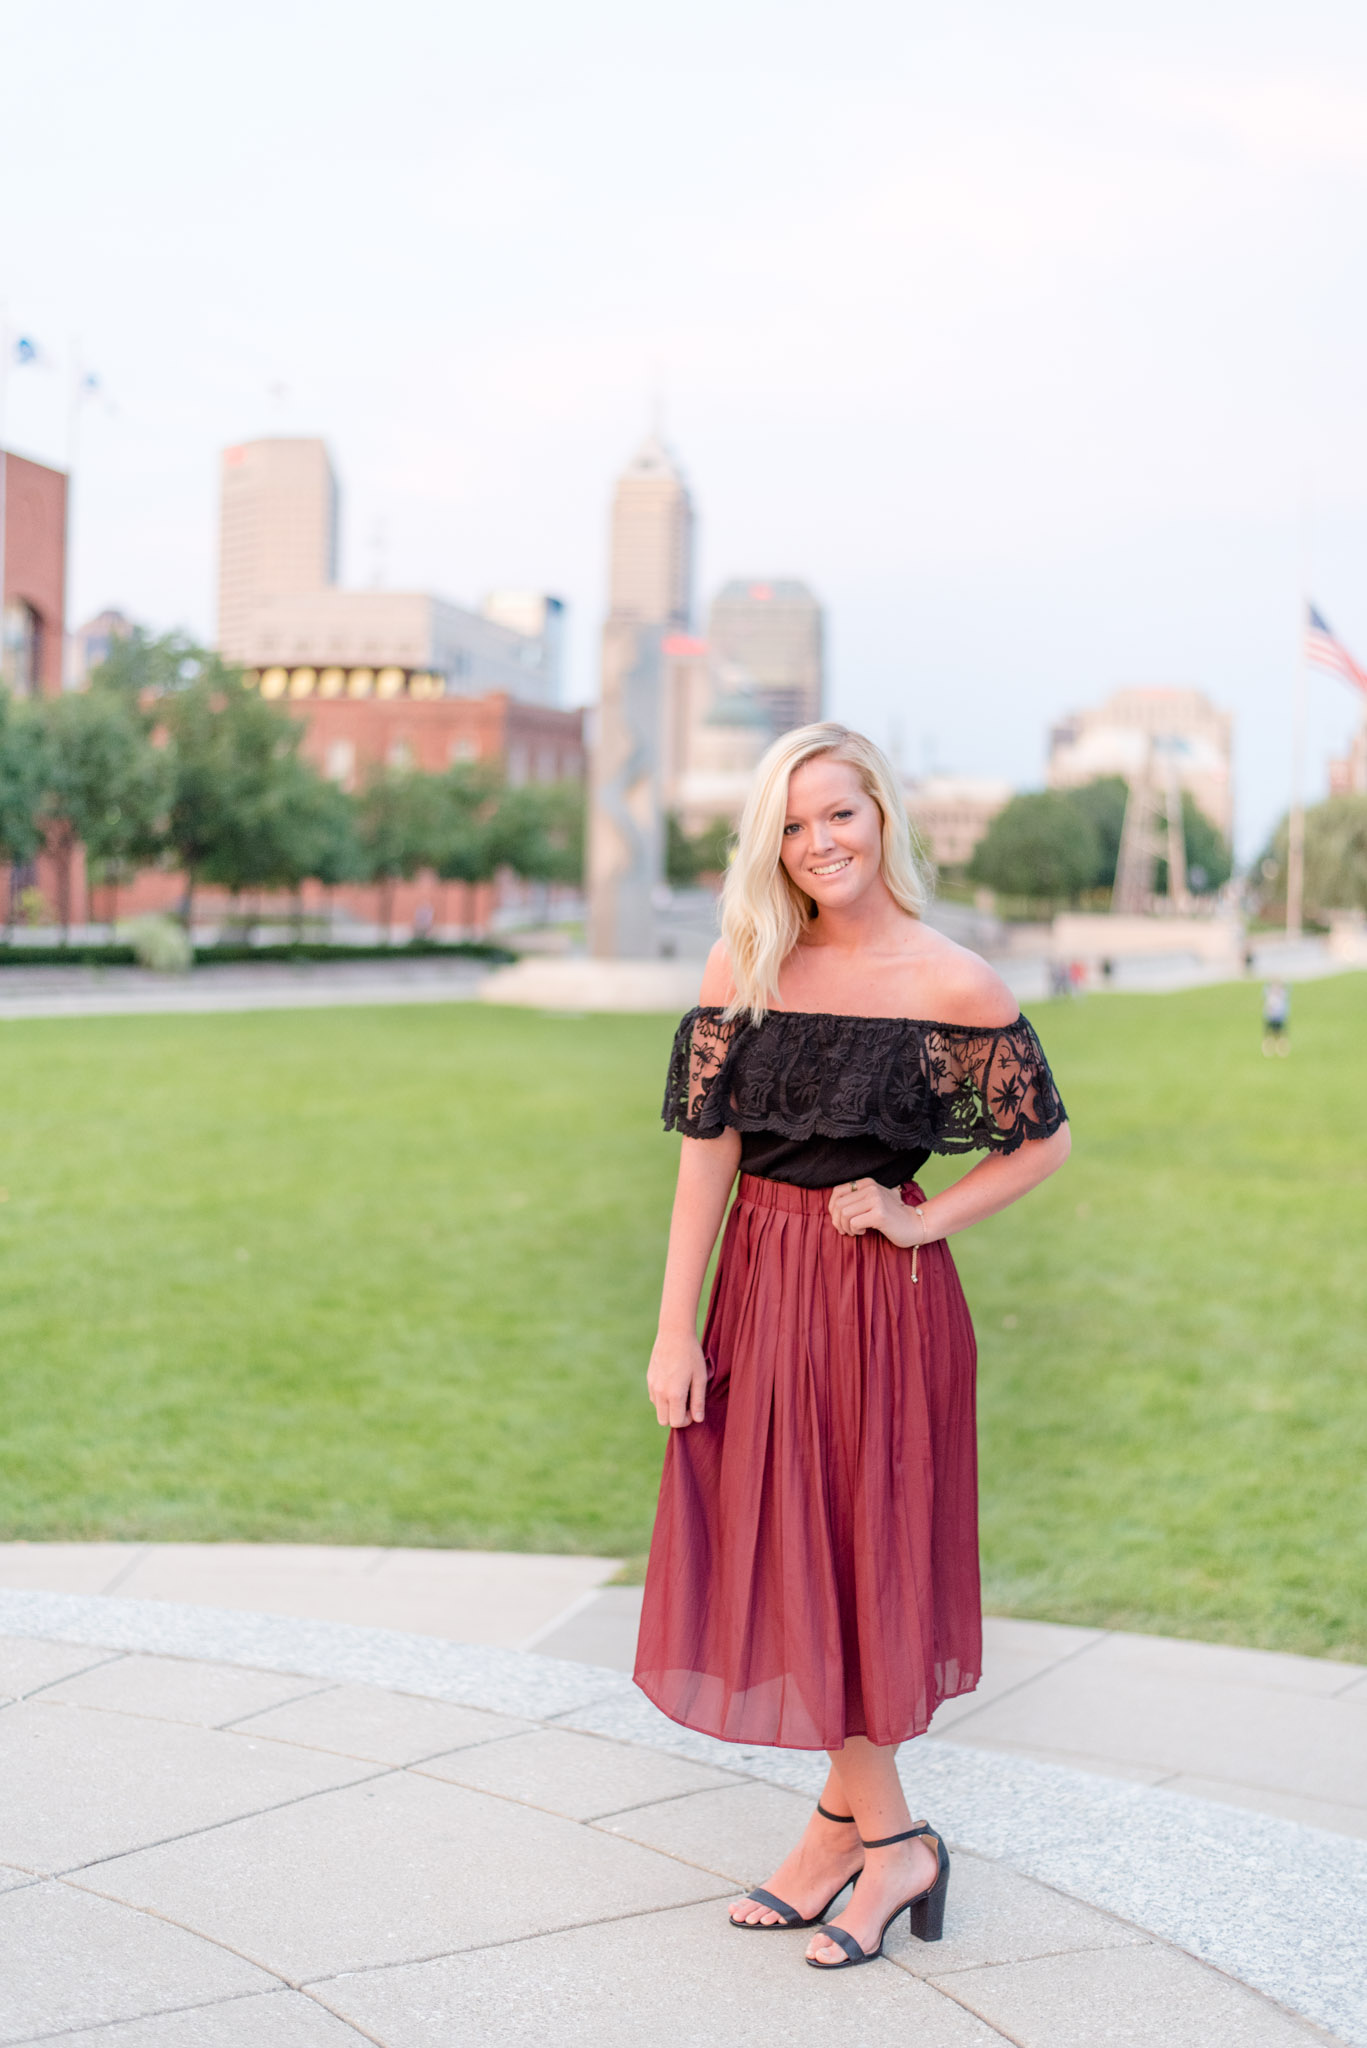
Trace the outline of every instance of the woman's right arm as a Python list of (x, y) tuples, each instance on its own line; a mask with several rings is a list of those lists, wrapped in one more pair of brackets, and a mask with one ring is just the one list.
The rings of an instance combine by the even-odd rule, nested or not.
[(683, 1139), (670, 1232), (659, 1325), (647, 1375), (647, 1388), (661, 1425), (680, 1428), (703, 1419), (707, 1368), (696, 1332), (697, 1312), (708, 1263), (725, 1213), (727, 1201), (739, 1164), (741, 1145), (739, 1133), (730, 1129), (714, 1139)]

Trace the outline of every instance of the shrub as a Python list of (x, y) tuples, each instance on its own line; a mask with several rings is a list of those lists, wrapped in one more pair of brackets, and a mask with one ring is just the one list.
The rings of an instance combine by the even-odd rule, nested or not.
[(132, 947), (137, 964), (156, 972), (169, 974), (187, 972), (193, 963), (193, 949), (189, 935), (178, 920), (163, 915), (149, 914), (128, 921), (118, 928), (118, 939)]

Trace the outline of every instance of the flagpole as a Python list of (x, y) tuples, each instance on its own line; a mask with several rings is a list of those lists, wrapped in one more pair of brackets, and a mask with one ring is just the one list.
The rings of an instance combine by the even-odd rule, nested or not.
[(1303, 796), (1307, 709), (1307, 629), (1309, 621), (1309, 600), (1301, 597), (1294, 694), (1291, 804), (1288, 822), (1286, 885), (1286, 937), (1300, 940), (1303, 929), (1304, 863), (1304, 805)]

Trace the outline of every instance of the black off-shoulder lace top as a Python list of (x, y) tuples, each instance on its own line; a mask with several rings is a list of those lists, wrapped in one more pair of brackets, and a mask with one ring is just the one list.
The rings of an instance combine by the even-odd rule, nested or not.
[(695, 1138), (715, 1137), (730, 1127), (742, 1133), (741, 1171), (808, 1188), (869, 1176), (890, 1187), (911, 1180), (932, 1152), (1013, 1151), (1025, 1141), (1048, 1137), (1064, 1123), (1066, 1114), (1038, 1038), (1024, 1015), (1002, 1027), (969, 1027), (919, 1020), (773, 1011), (759, 1024), (725, 1017), (721, 1008), (702, 1006), (684, 1016), (674, 1040), (663, 1112), (665, 1127)]

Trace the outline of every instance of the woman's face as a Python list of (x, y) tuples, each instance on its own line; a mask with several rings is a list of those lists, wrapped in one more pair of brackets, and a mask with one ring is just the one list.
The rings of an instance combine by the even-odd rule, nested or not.
[(848, 763), (823, 755), (802, 764), (790, 777), (786, 817), (781, 846), (781, 862), (794, 883), (824, 909), (851, 908), (868, 889), (881, 881), (882, 816), (877, 805), (864, 789), (856, 770)]

